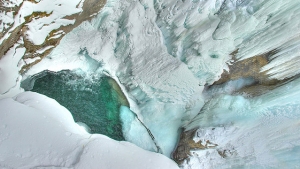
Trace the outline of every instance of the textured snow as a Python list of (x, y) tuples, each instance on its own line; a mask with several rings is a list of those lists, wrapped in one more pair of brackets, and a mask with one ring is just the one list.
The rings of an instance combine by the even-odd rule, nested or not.
[(300, 168), (299, 160), (300, 150), (300, 137), (299, 133), (300, 107), (299, 96), (300, 80), (298, 79), (261, 96), (247, 99), (241, 96), (222, 95), (215, 97), (205, 104), (201, 112), (193, 122), (187, 126), (187, 130), (199, 126), (194, 139), (195, 142), (201, 141), (205, 143), (208, 139), (211, 143), (218, 144), (217, 148), (194, 151), (189, 161), (185, 163), (182, 168), (189, 168), (193, 169), (204, 168)]
[(13, 23), (14, 21), (13, 16), (13, 12), (10, 12), (0, 11), (0, 21), (1, 19), (0, 26), (0, 30), (2, 33), (4, 29), (8, 29), (9, 25)]
[(24, 1), (22, 0), (7, 0), (2, 2), (4, 7), (13, 7), (18, 6)]
[(228, 60), (228, 55), (237, 49), (239, 50), (235, 58), (244, 59), (275, 50), (279, 52), (270, 58), (274, 59), (261, 71), (268, 70), (271, 77), (281, 79), (298, 74), (299, 70), (295, 67), (298, 65), (299, 47), (298, 37), (300, 30), (298, 26), (300, 14), (299, 15), (300, 2), (292, 0), (280, 0), (276, 1), (266, 0), (206, 0), (189, 0), (183, 1), (179, 0), (175, 1), (171, 0), (157, 0), (155, 8), (159, 14), (156, 21), (163, 33), (165, 39), (165, 43), (168, 48), (168, 52), (174, 56), (179, 58), (189, 66), (196, 76), (207, 79), (210, 83), (221, 74), (225, 61)]
[(98, 134), (89, 134), (74, 122), (72, 115), (68, 110), (60, 105), (54, 100), (39, 94), (31, 92), (24, 92), (14, 97), (0, 100), (0, 155), (0, 168), (76, 168), (80, 169), (93, 168), (113, 168), (117, 169), (130, 168), (134, 168), (173, 169), (178, 168), (176, 163), (167, 158), (162, 155), (146, 151), (128, 142), (121, 142), (115, 141), (105, 136)]

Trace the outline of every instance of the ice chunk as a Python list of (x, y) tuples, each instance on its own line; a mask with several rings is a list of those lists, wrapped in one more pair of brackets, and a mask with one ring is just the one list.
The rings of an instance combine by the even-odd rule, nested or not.
[(127, 107), (125, 106), (121, 106), (120, 109), (120, 116), (122, 123), (122, 131), (124, 136), (127, 141), (134, 143), (138, 146), (150, 151), (157, 152), (157, 148), (155, 144), (154, 143), (153, 138), (151, 138), (151, 135), (143, 125), (137, 118), (135, 114)]

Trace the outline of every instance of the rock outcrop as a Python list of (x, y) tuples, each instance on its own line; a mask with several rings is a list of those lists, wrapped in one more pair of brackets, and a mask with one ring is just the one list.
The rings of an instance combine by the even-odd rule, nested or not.
[[(24, 13), (28, 13), (27, 9), (24, 6), (30, 3), (33, 5), (38, 5), (43, 2), (36, 0), (25, 0), (20, 3), (14, 2), (6, 2), (0, 1), (0, 15), (2, 12), (3, 16), (9, 16), (10, 19), (1, 20), (0, 23), (2, 30), (0, 33), (0, 59), (4, 56), (9, 49), (21, 39), (25, 42), (18, 47), (26, 47), (26, 52), (22, 58), (25, 62), (20, 72), (21, 74), (27, 71), (30, 67), (39, 62), (52, 51), (52, 49), (60, 43), (60, 41), (64, 36), (66, 34), (83, 22), (89, 20), (98, 14), (100, 10), (105, 6), (106, 0), (83, 0), (76, 5), (76, 9), (80, 12), (76, 12), (70, 15), (63, 16), (59, 19), (70, 21), (74, 24), (67, 24), (63, 25), (56, 29), (51, 30), (44, 41), (40, 44), (36, 44), (31, 41), (28, 37), (29, 23), (33, 22), (39, 19), (47, 19), (52, 15), (53, 11), (49, 12), (49, 9), (33, 9), (33, 12), (28, 14), (24, 14), (25, 22), (16, 23), (18, 19), (21, 20), (21, 15)], [(61, 9), (64, 10), (68, 10), (68, 5), (64, 8)], [(47, 27), (49, 25), (45, 24), (43, 26)], [(59, 4), (56, 6), (64, 6)], [(25, 60), (32, 60), (29, 62)], [(55, 22), (53, 20), (51, 24)], [(39, 30), (35, 30), (38, 32)]]

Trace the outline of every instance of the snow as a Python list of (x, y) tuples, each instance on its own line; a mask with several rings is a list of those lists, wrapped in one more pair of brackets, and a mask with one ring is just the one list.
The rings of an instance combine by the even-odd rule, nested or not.
[[(185, 1), (179, 1), (166, 0), (162, 1), (156, 1), (155, 5), (155, 9), (159, 15), (156, 22), (163, 33), (165, 42), (169, 53), (175, 57), (179, 58), (188, 65), (195, 75), (201, 78), (205, 78), (209, 85), (222, 73), (222, 69), (227, 67), (221, 64), (230, 58), (227, 56), (238, 48), (238, 52), (236, 58), (241, 60), (269, 52), (276, 49), (279, 52), (270, 58), (274, 59), (261, 71), (269, 70), (270, 78), (282, 79), (300, 73), (296, 66), (298, 63), (298, 43), (297, 41), (300, 30), (298, 26), (299, 18), (299, 2), (291, 0), (283, 1), (284, 0), (274, 1), (263, 0), (259, 1), (249, 0), (239, 1), (235, 0), (227, 1), (212, 0), (204, 1), (200, 0), (196, 1), (189, 0)], [(210, 56), (218, 56), (213, 60)], [(285, 68), (290, 66), (290, 70)]]
[[(204, 86), (199, 86), (197, 78), (188, 70), (187, 66), (183, 64), (177, 59), (168, 54), (162, 40), (160, 31), (154, 23), (156, 15), (154, 10), (144, 11), (144, 7), (140, 4), (123, 2), (113, 2), (109, 2), (99, 15), (92, 23), (86, 22), (76, 28), (62, 39), (59, 46), (54, 49), (51, 54), (37, 65), (32, 68), (27, 74), (34, 74), (43, 70), (47, 67), (48, 70), (57, 71), (63, 69), (71, 69), (80, 68), (84, 70), (89, 71), (87, 64), (82, 60), (78, 54), (80, 50), (86, 48), (90, 56), (95, 59), (104, 63), (102, 69), (118, 81), (130, 102), (130, 107), (151, 131), (165, 155), (169, 156), (174, 148), (178, 134), (178, 129), (184, 120), (188, 120), (190, 116), (197, 114), (201, 106), (194, 103), (201, 101), (201, 92)], [(131, 135), (132, 138), (126, 137), (130, 140), (138, 140)], [(126, 11), (117, 9), (126, 7)], [(127, 17), (127, 13), (129, 13), (128, 19), (122, 19)], [(140, 33), (142, 36), (135, 36)], [(160, 116), (165, 113), (167, 116)], [(126, 86), (128, 90), (121, 86)], [(184, 107), (189, 107), (188, 111)]]
[(19, 74), (19, 72), (22, 66), (22, 60), (21, 60), (26, 50), (24, 47), (19, 47), (21, 43), (22, 45), (24, 40), (20, 39), (13, 47), (9, 49), (5, 55), (0, 59), (0, 83), (1, 81), (0, 88), (0, 98), (7, 97), (11, 97), (15, 95), (17, 93), (23, 91), (20, 87), (20, 82), (22, 78)]
[(250, 78), (242, 78), (225, 82), (225, 83), (218, 85), (214, 85), (210, 87), (203, 91), (203, 93), (202, 93), (205, 99), (206, 100), (208, 101), (209, 100), (216, 96), (223, 94), (232, 94), (237, 91), (238, 91), (244, 87), (249, 86), (255, 83), (255, 81), (253, 78), (249, 77)]
[[(278, 88), (266, 94), (252, 98), (245, 98), (241, 96), (237, 96), (223, 95), (215, 97), (205, 104), (201, 112), (193, 122), (187, 126), (187, 129), (198, 128), (193, 141), (197, 142), (199, 141), (206, 142), (207, 140), (219, 146), (212, 149), (193, 151), (190, 161), (186, 162), (182, 168), (190, 168), (194, 169), (201, 168), (263, 168), (300, 168), (299, 158), (300, 153), (299, 130), (300, 109), (299, 94), (300, 80), (297, 79)], [(225, 157), (223, 157), (218, 153), (222, 152)]]
[(36, 57), (34, 58), (30, 58), (24, 59), (24, 61), (26, 64), (30, 64), (38, 60), (42, 60), (41, 59), (40, 57)]
[(37, 53), (41, 54), (50, 49), (54, 47), (53, 45), (49, 45), (51, 46), (47, 46), (43, 48), (36, 51), (36, 53)]
[(3, 30), (8, 28), (10, 24), (12, 24), (14, 20), (13, 19), (13, 12), (10, 12), (0, 11), (0, 21), (1, 19), (0, 27), (0, 31), (3, 32)]
[(14, 97), (0, 100), (0, 136), (0, 168), (34, 168), (45, 167), (68, 168), (113, 168), (117, 169), (126, 168), (150, 168), (173, 169), (178, 168), (177, 164), (162, 155), (146, 151), (130, 143), (122, 141), (122, 142), (115, 141), (105, 136), (98, 134), (89, 134), (83, 130), (75, 123), (71, 114), (68, 110), (60, 105), (54, 100), (43, 95), (31, 92), (24, 92)]
[(2, 2), (4, 7), (13, 7), (18, 6), (24, 1), (22, 0), (6, 0), (8, 1), (4, 1)]

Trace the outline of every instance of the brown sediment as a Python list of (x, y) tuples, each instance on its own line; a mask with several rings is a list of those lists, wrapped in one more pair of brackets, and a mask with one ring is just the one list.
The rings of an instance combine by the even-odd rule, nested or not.
[(29, 1), (29, 2), (37, 4), (37, 3), (39, 3), (34, 0), (27, 0), (25, 1)]
[(25, 17), (24, 18), (27, 24), (28, 23), (30, 22), (34, 19), (41, 18), (50, 16), (53, 12), (49, 13), (49, 14), (46, 12), (34, 12), (30, 15)]
[(17, 42), (20, 38), (22, 34), (21, 32), (22, 28), (22, 25), (21, 25), (17, 27), (11, 32), (11, 33), (10, 37), (4, 40), (0, 46), (0, 59), (4, 56), (11, 47), (14, 46), (15, 42), (16, 44)]
[[(29, 41), (26, 37), (27, 28), (26, 24), (32, 21), (33, 18), (37, 18), (46, 17), (51, 15), (51, 13), (41, 12), (34, 12), (30, 15), (25, 18), (25, 22), (21, 25), (17, 27), (12, 31), (10, 32), (10, 36), (6, 39), (3, 42), (0, 46), (0, 60), (4, 55), (22, 36), (24, 41), (24, 47), (26, 48), (26, 52), (22, 59), (35, 58), (40, 57), (41, 58), (32, 63), (24, 65), (20, 71), (20, 74), (23, 74), (34, 65), (38, 63), (54, 49), (54, 48), (45, 51), (44, 53), (40, 54), (35, 51), (42, 49), (48, 46), (57, 46), (60, 42), (60, 41), (64, 36), (66, 34), (73, 30), (73, 29), (79, 25), (84, 21), (88, 21), (92, 19), (104, 6), (106, 4), (106, 0), (85, 0), (83, 4), (83, 11), (66, 17), (66, 18), (71, 20), (75, 19), (75, 23), (72, 25), (62, 26), (58, 29), (52, 31), (47, 37), (43, 44), (39, 45), (36, 45)], [(16, 14), (22, 5), (12, 8), (7, 8), (7, 9), (3, 7), (2, 3), (0, 3), (4, 11), (14, 10)], [(60, 37), (49, 39), (55, 35), (53, 34), (59, 31), (65, 32)], [(10, 29), (10, 28), (0, 34), (1, 39)], [(37, 2), (31, 0), (27, 0), (34, 3)]]
[[(224, 83), (228, 81), (237, 79), (242, 78), (252, 77), (256, 82), (256, 83), (250, 86), (246, 86), (233, 94), (246, 94), (251, 97), (261, 95), (280, 86), (290, 80), (292, 80), (292, 78), (282, 80), (270, 79), (266, 72), (260, 72), (261, 68), (269, 63), (269, 56), (273, 55), (274, 51), (265, 54), (252, 57), (244, 60), (238, 61), (235, 58), (233, 64), (229, 66), (229, 72), (224, 72), (219, 80), (212, 85), (216, 85)], [(184, 160), (188, 160), (190, 155), (191, 150), (199, 150), (209, 148), (214, 148), (217, 144), (211, 144), (207, 139), (206, 143), (199, 142), (195, 143), (193, 139), (196, 133), (197, 129), (193, 129), (188, 131), (182, 131), (180, 137), (179, 142), (173, 154), (173, 159), (180, 165)], [(235, 153), (230, 150), (217, 150), (221, 157), (225, 158), (229, 155)], [(231, 54), (234, 56), (238, 52), (237, 50)], [(211, 147), (208, 145), (214, 145)]]
[(213, 148), (219, 145), (212, 143), (208, 140), (207, 139), (204, 143), (200, 140), (199, 142), (195, 142), (193, 139), (196, 133), (197, 129), (193, 129), (193, 130), (186, 131), (182, 131), (180, 138), (175, 150), (172, 155), (174, 161), (180, 165), (181, 164), (187, 159), (191, 156), (190, 152), (193, 150), (198, 150), (212, 148)]
[(129, 107), (129, 103), (125, 95), (120, 87), (116, 81), (112, 78), (108, 78), (108, 82), (117, 93), (118, 95), (118, 99), (122, 106), (123, 105)]
[[(7, 13), (8, 12), (13, 12), (13, 17), (15, 17), (19, 9), (19, 7), (22, 6), (23, 2), (20, 4), (20, 6), (8, 7), (4, 7), (3, 2), (5, 1), (0, 1), (0, 11), (3, 12)], [(3, 28), (2, 32), (0, 32), (0, 40), (8, 31), (9, 30), (13, 27), (13, 23), (9, 25), (8, 24), (8, 28)], [(0, 24), (1, 23), (4, 21), (0, 20)], [(0, 59), (1, 57), (3, 55), (0, 55)]]
[(233, 80), (245, 77), (252, 77), (257, 81), (262, 84), (265, 84), (272, 83), (272, 81), (268, 79), (268, 77), (265, 72), (260, 72), (260, 69), (264, 66), (268, 64), (269, 62), (267, 55), (268, 54), (263, 54), (265, 55), (260, 55), (249, 58), (244, 60), (238, 61), (234, 59), (233, 58), (234, 62), (232, 65), (229, 65), (229, 72), (225, 71), (224, 71), (219, 80), (214, 83), (215, 84), (220, 84), (226, 82), (230, 80)]
[(262, 67), (263, 67), (269, 63), (269, 56), (276, 54), (273, 50), (265, 54), (259, 55), (246, 59), (239, 61), (236, 60), (234, 56), (238, 51), (237, 49), (236, 51), (232, 53), (234, 62), (232, 65), (229, 65), (229, 72), (225, 71), (223, 73), (218, 81), (216, 81), (213, 85), (221, 84), (231, 80), (235, 80), (241, 78), (246, 78), (250, 77), (254, 79), (256, 83), (250, 86), (247, 86), (243, 88), (236, 92), (237, 93), (239, 94), (244, 93), (248, 95), (249, 96), (257, 96), (265, 93), (276, 88), (277, 87), (285, 83), (285, 82), (290, 79), (279, 80), (275, 79), (271, 79), (267, 73), (268, 72), (262, 72), (260, 71)]

